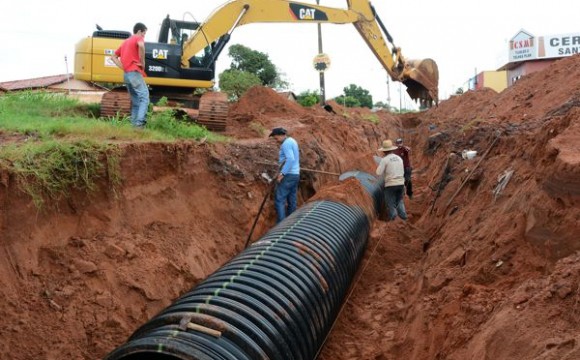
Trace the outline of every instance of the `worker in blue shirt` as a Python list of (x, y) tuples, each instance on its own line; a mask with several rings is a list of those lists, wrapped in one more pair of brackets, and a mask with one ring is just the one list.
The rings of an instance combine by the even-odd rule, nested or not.
[(277, 142), (281, 144), (279, 154), (279, 162), (281, 169), (276, 179), (277, 183), (275, 195), (275, 206), (277, 214), (277, 221), (278, 223), (297, 209), (297, 191), (299, 183), (300, 173), (300, 164), (298, 143), (291, 137), (287, 136), (287, 131), (283, 128), (274, 128), (269, 136), (274, 138)]

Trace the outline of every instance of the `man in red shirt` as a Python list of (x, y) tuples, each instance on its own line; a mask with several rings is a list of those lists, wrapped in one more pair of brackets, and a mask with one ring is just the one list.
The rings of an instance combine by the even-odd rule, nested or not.
[(408, 147), (403, 145), (403, 138), (397, 138), (396, 143), (397, 149), (392, 152), (401, 157), (403, 161), (404, 171), (405, 187), (407, 196), (412, 199), (413, 194), (411, 178), (412, 169), (410, 161), (410, 152), (412, 150)]
[(116, 65), (124, 71), (124, 80), (131, 98), (131, 123), (138, 128), (143, 128), (146, 124), (146, 118), (149, 102), (149, 91), (144, 79), (145, 75), (145, 47), (144, 38), (148, 28), (143, 23), (136, 23), (133, 29), (133, 35), (124, 41), (111, 58)]

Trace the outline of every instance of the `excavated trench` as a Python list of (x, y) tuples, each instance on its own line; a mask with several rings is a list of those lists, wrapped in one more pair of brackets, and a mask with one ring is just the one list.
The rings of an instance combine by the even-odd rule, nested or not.
[[(131, 334), (146, 335), (161, 325), (180, 335), (174, 327), (196, 325), (215, 331), (202, 310), (231, 306), (229, 294), (244, 302), (246, 313), (267, 318), (268, 325), (241, 335), (267, 347), (250, 347), (261, 354), (295, 352), (295, 358), (311, 358), (325, 342), (317, 359), (507, 359), (570, 360), (580, 358), (580, 247), (577, 240), (580, 232), (580, 162), (578, 145), (580, 141), (580, 84), (568, 80), (580, 78), (579, 56), (557, 62), (545, 71), (526, 76), (501, 94), (485, 89), (456, 96), (425, 112), (399, 115), (333, 106), (336, 115), (320, 109), (305, 109), (264, 88), (254, 88), (230, 109), (226, 134), (236, 140), (225, 144), (189, 143), (120, 143), (121, 186), (112, 192), (107, 179), (100, 180), (95, 193), (74, 192), (70, 197), (39, 211), (8, 168), (0, 170), (0, 313), (6, 325), (0, 328), (0, 350), (3, 359), (100, 359), (129, 343)], [(354, 169), (373, 174), (375, 165), (371, 157), (383, 139), (403, 137), (412, 150), (414, 197), (406, 201), (410, 221), (383, 222), (380, 218), (369, 223), (367, 250), (342, 264), (333, 251), (299, 239), (301, 253), (283, 237), (267, 256), (271, 264), (260, 258), (260, 271), (248, 270), (243, 281), (227, 281), (286, 227), (276, 229), (273, 205), (268, 202), (255, 230), (256, 244), (244, 250), (244, 244), (268, 185), (262, 181), (261, 173), (274, 171), (258, 162), (276, 160), (278, 146), (267, 139), (267, 129), (283, 125), (300, 143), (303, 167), (339, 173)], [(299, 201), (305, 212), (320, 203), (363, 209), (368, 220), (376, 204), (365, 202), (364, 187), (340, 181), (330, 174), (302, 174)], [(271, 308), (256, 305), (266, 299), (237, 295), (256, 278), (265, 280), (259, 295), (274, 284), (282, 295), (282, 284), (262, 277), (265, 270), (283, 282), (287, 292), (305, 295), (280, 301), (303, 302), (307, 310), (294, 309), (292, 322), (279, 319), (282, 307), (273, 303)], [(281, 277), (283, 263), (312, 260), (315, 248), (323, 259), (339, 263), (337, 270), (328, 265), (310, 268), (308, 275), (292, 271), (293, 281)], [(341, 284), (327, 299), (318, 279)], [(348, 228), (348, 219), (333, 227), (329, 219), (323, 233), (336, 233)], [(295, 233), (322, 242), (317, 230), (299, 230)], [(21, 137), (0, 133), (2, 141), (23, 142)], [(460, 157), (464, 150), (478, 151), (474, 159)], [(329, 333), (329, 325), (339, 306), (342, 310)]]

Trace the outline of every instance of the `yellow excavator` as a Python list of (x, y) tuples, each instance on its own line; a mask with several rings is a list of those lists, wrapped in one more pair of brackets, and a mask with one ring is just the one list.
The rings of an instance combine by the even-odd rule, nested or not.
[[(164, 97), (168, 99), (171, 105), (184, 109), (194, 120), (212, 130), (220, 131), (225, 129), (227, 114), (227, 97), (222, 93), (210, 91), (200, 96), (195, 94), (195, 89), (212, 89), (215, 84), (215, 65), (218, 57), (230, 39), (233, 32), (238, 26), (253, 23), (318, 23), (353, 24), (392, 80), (404, 83), (411, 98), (420, 101), (422, 106), (431, 106), (438, 103), (438, 66), (432, 59), (408, 60), (404, 58), (399, 47), (395, 46), (393, 39), (368, 0), (346, 0), (349, 9), (341, 9), (285, 0), (232, 0), (217, 9), (202, 23), (174, 20), (167, 16), (162, 23), (157, 42), (146, 42), (146, 81), (149, 85), (152, 101)], [(123, 74), (109, 58), (123, 40), (131, 36), (130, 32), (103, 30), (99, 26), (93, 35), (80, 41), (75, 47), (75, 78), (86, 81), (123, 84)], [(112, 91), (104, 96), (101, 105), (101, 115), (114, 115), (118, 113), (129, 113), (130, 101), (126, 91)]]

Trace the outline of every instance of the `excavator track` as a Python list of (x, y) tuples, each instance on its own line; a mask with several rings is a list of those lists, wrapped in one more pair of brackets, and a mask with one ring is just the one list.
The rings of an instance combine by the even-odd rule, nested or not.
[(226, 122), (228, 114), (228, 102), (226, 93), (216, 92), (207, 92), (201, 96), (199, 104), (199, 112), (197, 122), (201, 125), (206, 126), (209, 130), (218, 131), (225, 131), (226, 127)]
[[(209, 92), (202, 95), (199, 101), (192, 96), (185, 97), (181, 96), (175, 96), (177, 103), (183, 105), (184, 99), (190, 106), (199, 104), (199, 109), (177, 105), (172, 108), (184, 111), (192, 121), (200, 125), (204, 126), (211, 131), (225, 131), (228, 112), (228, 103), (226, 94), (218, 92)], [(105, 117), (130, 116), (131, 110), (131, 101), (127, 90), (121, 89), (117, 89), (108, 92), (103, 95), (101, 102), (101, 116)], [(173, 95), (168, 97), (172, 99)]]
[(131, 102), (130, 97), (126, 89), (115, 89), (108, 92), (103, 95), (101, 101), (101, 106), (100, 115), (103, 117), (130, 116), (131, 112)]

